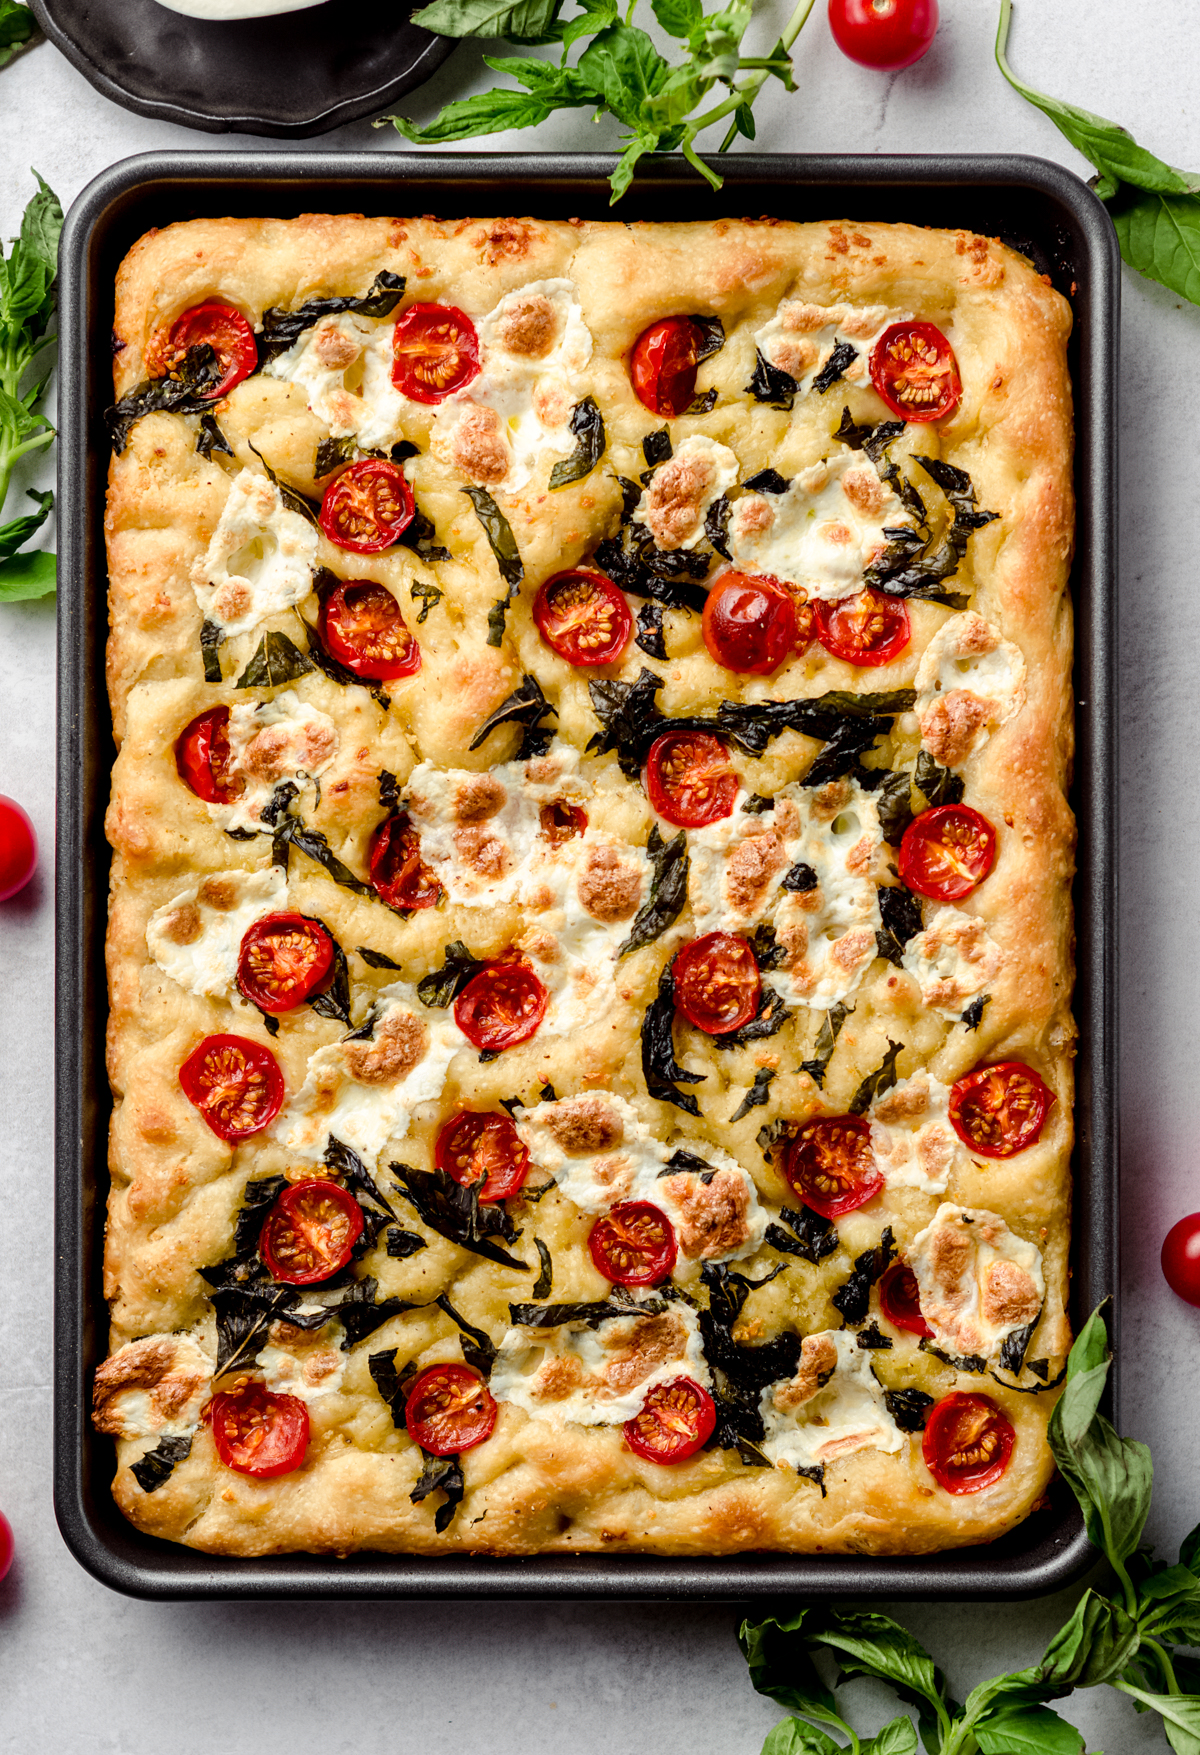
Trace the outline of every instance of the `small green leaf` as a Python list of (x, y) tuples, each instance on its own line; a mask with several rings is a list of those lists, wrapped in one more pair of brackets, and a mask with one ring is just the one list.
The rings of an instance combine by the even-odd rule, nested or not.
[(1136, 1654), (1140, 1640), (1138, 1628), (1120, 1606), (1089, 1589), (1077, 1605), (1070, 1619), (1049, 1644), (1041, 1661), (1038, 1673), (1049, 1689), (1095, 1686), (1112, 1680), (1121, 1673)]
[[(1156, 1711), (1163, 1717), (1168, 1741), (1182, 1755), (1190, 1755), (1194, 1744), (1200, 1745), (1200, 1696), (1150, 1693), (1127, 1682), (1121, 1682), (1116, 1685), (1124, 1693), (1147, 1708)], [(1182, 1734), (1193, 1741), (1175, 1741), (1171, 1731)]]
[(737, 1638), (747, 1662), (752, 1687), (792, 1711), (818, 1716), (835, 1712), (834, 1697), (822, 1682), (812, 1661), (804, 1635), (817, 1611), (803, 1607), (785, 1619), (770, 1617), (760, 1622), (743, 1621)]
[(974, 1726), (974, 1734), (984, 1755), (1083, 1755), (1086, 1743), (1078, 1730), (1049, 1709), (1043, 1707), (1030, 1710), (1020, 1709), (995, 1715)]
[(18, 48), (31, 40), (37, 32), (37, 23), (29, 9), (13, 0), (0, 0), (0, 67), (4, 66)]
[(906, 1715), (901, 1715), (889, 1723), (872, 1739), (862, 1744), (862, 1755), (916, 1755), (918, 1747), (916, 1730), (911, 1721)]
[(559, 106), (524, 91), (497, 89), (446, 105), (432, 124), (422, 128), (399, 116), (386, 117), (406, 139), (415, 144), (436, 144), (455, 141), (491, 133), (540, 125)]
[(0, 600), (9, 602), (39, 599), (56, 591), (56, 556), (44, 551), (33, 551), (14, 555), (0, 561)]
[(839, 1747), (826, 1733), (795, 1718), (784, 1718), (768, 1734), (762, 1747), (761, 1755), (841, 1755)]
[(670, 36), (687, 41), (702, 17), (703, 10), (700, 0), (652, 0), (652, 10), (659, 25)]
[(434, 33), (455, 38), (502, 38), (514, 42), (530, 42), (554, 40), (554, 27), (563, 0), (497, 0), (435, 0), (410, 16), (413, 22)]
[(1195, 1575), (1200, 1577), (1200, 1525), (1196, 1525), (1184, 1538), (1179, 1551), (1179, 1563), (1187, 1568)]
[(735, 112), (735, 120), (738, 131), (747, 139), (754, 140), (756, 136), (756, 125), (751, 107), (747, 104), (741, 104)]
[(1082, 1508), (1090, 1541), (1113, 1560), (1122, 1561), (1135, 1551), (1150, 1507), (1153, 1470), (1149, 1449), (1136, 1441), (1121, 1438), (1097, 1410), (1109, 1368), (1107, 1342), (1101, 1310), (1089, 1318), (1068, 1359), (1067, 1386), (1052, 1414), (1047, 1437), (1056, 1461)]
[(838, 1652), (845, 1675), (870, 1675), (889, 1682), (900, 1691), (908, 1691), (931, 1703), (944, 1701), (944, 1692), (932, 1658), (906, 1629), (883, 1614), (863, 1611), (833, 1614), (827, 1626), (819, 1628), (813, 1636), (814, 1641)]
[(0, 559), (6, 559), (14, 555), (44, 524), (53, 505), (54, 494), (50, 491), (40, 492), (27, 489), (27, 496), (36, 502), (38, 509), (35, 513), (24, 515), (0, 527)]
[(639, 132), (644, 126), (647, 102), (659, 91), (669, 74), (668, 64), (659, 54), (649, 36), (640, 29), (618, 22), (598, 34), (581, 56), (576, 70), (579, 76), (617, 118)]
[(610, 178), (611, 196), (610, 205), (615, 204), (626, 192), (631, 184), (638, 160), (646, 153), (657, 150), (659, 143), (658, 135), (639, 135), (627, 145)]
[(1200, 304), (1200, 195), (1147, 195), (1134, 199), (1123, 189), (1111, 208), (1123, 258), (1135, 271), (1154, 279), (1195, 304)]

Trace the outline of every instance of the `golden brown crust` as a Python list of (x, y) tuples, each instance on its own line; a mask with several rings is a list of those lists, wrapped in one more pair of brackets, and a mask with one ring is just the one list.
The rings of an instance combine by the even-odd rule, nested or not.
[[(764, 1246), (733, 1264), (755, 1279), (783, 1261), (787, 1270), (749, 1296), (735, 1334), (750, 1345), (787, 1331), (817, 1338), (842, 1326), (831, 1297), (887, 1224), (903, 1252), (944, 1199), (992, 1211), (1041, 1252), (1047, 1296), (1035, 1346), (1053, 1380), (1065, 1352), (1071, 1125), (1072, 821), (1064, 796), (1071, 763), (1071, 398), (1065, 362), (1069, 309), (1027, 263), (993, 239), (903, 226), (730, 221), (658, 226), (308, 215), (292, 220), (193, 221), (146, 235), (122, 263), (117, 286), (117, 396), (143, 381), (173, 320), (207, 297), (236, 306), (256, 328), (266, 308), (368, 289), (381, 269), (407, 277), (405, 300), (454, 303), (479, 322), (510, 291), (571, 281), (594, 347), (580, 386), (603, 410), (609, 452), (601, 469), (551, 494), (543, 458), (526, 488), (503, 491), (503, 451), (476, 424), (435, 446), (435, 410), (409, 405), (403, 431), (420, 449), (409, 467), (417, 500), (451, 559), (422, 559), (406, 548), (352, 558), (320, 536), (314, 564), (390, 588), (422, 647), (421, 675), (388, 685), (391, 706), (313, 670), (287, 686), (336, 729), (336, 746), (302, 815), (354, 874), (365, 875), (384, 769), (402, 792), (418, 762), (477, 773), (455, 807), (460, 854), (486, 873), (498, 819), (491, 772), (517, 749), (511, 726), (469, 749), (482, 721), (532, 672), (557, 710), (558, 735), (580, 752), (597, 729), (584, 672), (559, 659), (540, 639), (529, 612), (541, 581), (590, 557), (621, 516), (620, 476), (637, 480), (652, 419), (632, 394), (626, 360), (638, 333), (663, 314), (700, 311), (723, 319), (726, 345), (700, 369), (717, 406), (671, 423), (674, 445), (700, 434), (735, 452), (742, 482), (769, 466), (789, 479), (829, 454), (843, 405), (859, 423), (884, 419), (883, 405), (860, 376), (776, 410), (748, 398), (757, 335), (786, 302), (792, 367), (839, 303), (845, 334), (872, 335), (891, 312), (949, 326), (965, 387), (961, 407), (937, 427), (910, 427), (891, 452), (925, 488), (917, 454), (965, 468), (994, 522), (976, 532), (952, 586), (1025, 661), (1024, 703), (1009, 719), (981, 718), (971, 680), (921, 718), (904, 712), (878, 750), (883, 765), (911, 767), (921, 745), (963, 777), (967, 800), (998, 828), (998, 861), (986, 885), (960, 905), (998, 947), (981, 1022), (969, 1030), (923, 1002), (915, 974), (878, 957), (856, 990), (821, 1089), (806, 1070), (825, 1013), (802, 1006), (778, 1034), (728, 1051), (692, 1030), (676, 1032), (681, 1062), (703, 1078), (697, 1122), (647, 1095), (638, 1030), (669, 951), (695, 932), (690, 920), (617, 965), (618, 1009), (484, 1063), (463, 1052), (390, 1156), (426, 1168), (438, 1128), (461, 1105), (482, 1111), (544, 1087), (583, 1101), (558, 1113), (557, 1140), (569, 1157), (617, 1147), (602, 1093), (622, 1095), (656, 1139), (740, 1163), (772, 1215), (795, 1196), (755, 1139), (764, 1122), (843, 1112), (893, 1040), (904, 1044), (897, 1071), (950, 1084), (981, 1062), (1018, 1059), (1033, 1065), (1058, 1097), (1038, 1143), (1007, 1161), (955, 1156), (944, 1194), (904, 1182), (838, 1222), (839, 1249), (815, 1265)], [(434, 1498), (410, 1501), (422, 1460), (370, 1377), (368, 1354), (396, 1349), (396, 1369), (461, 1357), (455, 1323), (430, 1301), (440, 1293), (499, 1342), (537, 1270), (535, 1235), (551, 1250), (554, 1300), (602, 1299), (608, 1289), (586, 1250), (593, 1217), (558, 1190), (515, 1208), (530, 1273), (494, 1265), (447, 1241), (398, 1200), (401, 1223), (427, 1245), (406, 1259), (375, 1246), (357, 1270), (418, 1309), (388, 1319), (309, 1400), (312, 1440), (302, 1469), (264, 1482), (222, 1468), (205, 1425), (162, 1486), (147, 1494), (130, 1470), (154, 1440), (120, 1439), (116, 1500), (139, 1528), (215, 1553), (396, 1551), (729, 1553), (755, 1549), (910, 1554), (993, 1539), (1040, 1500), (1052, 1470), (1044, 1429), (1054, 1397), (994, 1376), (982, 1380), (1018, 1432), (1013, 1463), (997, 1486), (975, 1496), (947, 1496), (922, 1465), (919, 1433), (894, 1455), (866, 1448), (827, 1465), (826, 1496), (790, 1467), (746, 1468), (733, 1450), (710, 1450), (668, 1470), (639, 1460), (619, 1427), (564, 1424), (502, 1401), (495, 1435), (463, 1458), (465, 1500), (444, 1534), (434, 1532)], [(137, 422), (111, 470), (107, 518), (111, 619), (107, 668), (119, 751), (107, 824), (115, 852), (109, 937), (112, 1188), (105, 1268), (114, 1349), (191, 1330), (212, 1349), (212, 1318), (200, 1269), (228, 1256), (247, 1178), (315, 1173), (270, 1134), (228, 1147), (182, 1096), (177, 1069), (206, 1035), (231, 1030), (271, 1047), (293, 1099), (315, 1054), (345, 1031), (307, 1008), (286, 1016), (273, 1040), (249, 1007), (183, 990), (149, 955), (149, 918), (207, 879), (270, 867), (270, 840), (237, 841), (176, 776), (174, 739), (196, 714), (280, 693), (234, 686), (264, 630), (227, 641), (220, 686), (203, 681), (196, 577), (238, 470), (270, 468), (292, 491), (318, 498), (315, 448), (330, 432), (297, 383), (255, 374), (215, 409), (234, 457), (197, 454), (195, 418), (155, 413)], [(501, 954), (530, 924), (511, 900), (478, 910), (454, 903), (403, 918), (292, 852), (287, 906), (324, 920), (348, 953), (356, 1023), (391, 981), (415, 982), (461, 937), (480, 959)], [(761, 684), (718, 668), (686, 612), (668, 609), (660, 707), (667, 714), (712, 714), (719, 701), (914, 687), (920, 657), (952, 611), (911, 600), (912, 643), (885, 670), (858, 671), (813, 646)], [(612, 848), (644, 849), (652, 818), (641, 792), (608, 757), (584, 757), (596, 843), (582, 893), (591, 919), (616, 926), (640, 906), (641, 869)], [(724, 1172), (710, 1187), (678, 1190), (688, 1229), (677, 1278), (700, 1293), (699, 1262), (734, 1247), (746, 1221), (738, 1178)], [(463, 482), (489, 483), (512, 528), (526, 571), (500, 647), (488, 644), (488, 615), (505, 588)], [(981, 1381), (917, 1348), (915, 1337), (888, 1329), (893, 1347), (871, 1355), (883, 1386), (941, 1396)], [(419, 1028), (397, 1014), (369, 1041), (346, 1044), (350, 1074), (366, 1091), (390, 1090), (414, 1063)], [(731, 860), (731, 893), (747, 912), (778, 877), (789, 830), (784, 806)], [(758, 757), (732, 752), (745, 791), (770, 797), (803, 776), (820, 743), (788, 730)], [(509, 350), (535, 360), (547, 346), (547, 295), (535, 290), (505, 309)], [(686, 469), (656, 488), (673, 540), (681, 540), (699, 487)], [(1002, 1271), (990, 1284), (992, 1315), (1026, 1311), (1028, 1290)], [(762, 1069), (772, 1072), (767, 1102), (730, 1121)], [(602, 675), (632, 681), (646, 659), (634, 646)], [(870, 472), (846, 491), (865, 516), (877, 510)], [(851, 796), (839, 783), (814, 812), (831, 823)], [(293, 608), (263, 623), (304, 646)], [(422, 620), (414, 585), (432, 583), (443, 594)], [(814, 1343), (800, 1364), (819, 1383), (824, 1355)], [(283, 1352), (338, 1345), (283, 1334)], [(354, 954), (362, 945), (399, 967), (379, 970)], [(279, 771), (270, 738), (251, 768)], [(779, 939), (799, 955), (794, 924)]]

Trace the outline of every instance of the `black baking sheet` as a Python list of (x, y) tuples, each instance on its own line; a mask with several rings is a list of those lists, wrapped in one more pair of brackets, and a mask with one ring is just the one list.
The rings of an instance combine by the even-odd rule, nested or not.
[[(1048, 1505), (1000, 1542), (918, 1558), (749, 1554), (726, 1558), (595, 1555), (500, 1559), (358, 1554), (343, 1559), (298, 1554), (254, 1559), (212, 1557), (138, 1533), (112, 1501), (113, 1443), (93, 1433), (87, 1415), (93, 1369), (105, 1353), (106, 1319), (100, 1277), (110, 1100), (104, 1065), (106, 1002), (103, 959), (108, 852), (102, 829), (113, 750), (104, 680), (106, 585), (102, 528), (108, 449), (100, 413), (110, 400), (114, 276), (122, 256), (144, 231), (192, 217), (320, 212), (609, 218), (608, 155), (159, 153), (127, 160), (102, 173), (72, 206), (62, 237), (59, 484), (59, 720), (55, 1502), (61, 1532), (78, 1561), (110, 1588), (141, 1597), (519, 1597), (758, 1599), (794, 1592), (813, 1597), (1022, 1597), (1058, 1589), (1079, 1575), (1092, 1556), (1071, 1496), (1056, 1482)], [(1017, 156), (816, 156), (741, 154), (720, 161), (726, 184), (716, 195), (680, 160), (646, 159), (615, 216), (625, 220), (773, 216), (783, 219), (900, 220), (998, 235), (1025, 252), (1071, 301), (1077, 318), (1069, 356), (1076, 393), (1078, 529), (1075, 565), (1077, 740), (1072, 801), (1079, 821), (1079, 873), (1076, 882), (1079, 1050), (1072, 1309), (1075, 1322), (1116, 1287), (1116, 1039), (1115, 544), (1119, 255), (1105, 208), (1073, 174), (1044, 160)]]

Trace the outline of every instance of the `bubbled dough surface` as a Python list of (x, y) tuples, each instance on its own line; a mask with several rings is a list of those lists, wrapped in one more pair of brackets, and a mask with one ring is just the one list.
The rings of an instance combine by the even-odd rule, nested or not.
[[(840, 385), (785, 415), (739, 394), (753, 370), (753, 337), (783, 297), (882, 304), (952, 326), (966, 394), (940, 429), (910, 429), (893, 453), (933, 452), (970, 471), (981, 504), (1002, 518), (973, 537), (960, 579), (975, 583), (972, 606), (1022, 649), (1029, 670), (1027, 706), (963, 766), (967, 798), (999, 827), (999, 860), (987, 884), (968, 903), (1009, 957), (974, 1034), (923, 1011), (909, 978), (878, 960), (857, 992), (822, 1094), (795, 1067), (812, 1053), (820, 1015), (803, 1011), (775, 1037), (719, 1056), (697, 1031), (677, 1030), (682, 1063), (704, 1074), (701, 1124), (647, 1098), (637, 1032), (666, 952), (652, 945), (625, 960), (617, 979), (628, 1009), (566, 1041), (532, 1042), (483, 1067), (460, 1055), (438, 1115), (554, 1084), (559, 1095), (608, 1086), (628, 1097), (662, 1137), (732, 1151), (774, 1204), (788, 1192), (754, 1142), (764, 1120), (842, 1109), (891, 1039), (904, 1040), (900, 1077), (925, 1065), (948, 1085), (981, 1060), (1028, 1058), (1059, 1096), (1040, 1142), (1013, 1161), (981, 1161), (953, 1177), (945, 1198), (995, 1210), (1042, 1249), (1049, 1295), (1038, 1350), (1065, 1352), (1071, 1122), (1071, 820), (1063, 794), (1071, 756), (1069, 563), (1072, 528), (1068, 307), (1023, 261), (994, 241), (908, 227), (732, 223), (644, 226), (303, 216), (295, 221), (191, 221), (142, 238), (118, 274), (116, 394), (144, 379), (143, 351), (156, 329), (202, 299), (219, 296), (257, 323), (264, 307), (366, 289), (383, 267), (409, 277), (404, 301), (452, 301), (478, 319), (506, 292), (539, 278), (573, 278), (596, 346), (586, 382), (605, 414), (609, 454), (587, 479), (548, 496), (545, 466), (522, 495), (501, 497), (527, 569), (501, 651), (486, 646), (486, 611), (504, 588), (460, 480), (427, 453), (428, 420), (414, 419), (416, 498), (455, 559), (432, 567), (406, 552), (349, 559), (322, 539), (318, 564), (387, 584), (408, 614), (411, 582), (432, 578), (446, 594), (421, 627), (422, 674), (391, 686), (392, 709), (312, 674), (289, 686), (336, 721), (342, 743), (310, 821), (356, 871), (380, 814), (375, 777), (386, 766), (402, 781), (418, 759), (480, 769), (510, 756), (516, 735), (501, 730), (474, 756), (466, 748), (478, 724), (530, 669), (559, 708), (561, 733), (581, 746), (596, 729), (585, 679), (541, 644), (529, 612), (541, 579), (584, 558), (615, 525), (620, 496), (611, 472), (637, 476), (643, 435), (661, 425), (632, 397), (624, 357), (642, 327), (673, 310), (720, 314), (729, 341), (699, 374), (721, 394), (713, 413), (672, 423), (673, 441), (701, 431), (734, 448), (745, 478), (768, 464), (788, 476), (825, 453), (845, 402), (857, 421), (885, 417), (872, 391)], [(939, 1490), (921, 1463), (919, 1434), (894, 1458), (866, 1450), (829, 1466), (827, 1499), (792, 1473), (743, 1468), (732, 1453), (710, 1452), (668, 1470), (638, 1460), (616, 1430), (560, 1428), (503, 1405), (494, 1438), (463, 1457), (467, 1497), (445, 1536), (434, 1535), (432, 1502), (409, 1503), (421, 1460), (370, 1381), (367, 1354), (396, 1345), (399, 1364), (460, 1357), (450, 1320), (437, 1311), (396, 1318), (351, 1352), (341, 1389), (312, 1405), (313, 1440), (301, 1471), (262, 1482), (220, 1468), (206, 1427), (163, 1488), (146, 1496), (128, 1472), (141, 1447), (122, 1444), (115, 1496), (140, 1528), (212, 1552), (399, 1550), (731, 1552), (748, 1549), (914, 1553), (994, 1538), (1028, 1514), (1052, 1474), (1043, 1434), (1053, 1400), (956, 1373), (903, 1338), (873, 1358), (887, 1387), (987, 1388), (1018, 1429), (1014, 1463), (994, 1490), (958, 1499)], [(160, 414), (142, 419), (111, 471), (107, 524), (112, 622), (107, 661), (119, 753), (107, 826), (115, 850), (109, 939), (112, 1192), (105, 1266), (114, 1348), (142, 1334), (191, 1326), (205, 1311), (197, 1268), (227, 1254), (245, 1179), (285, 1168), (275, 1144), (223, 1145), (181, 1096), (176, 1069), (203, 1035), (228, 1028), (267, 1042), (255, 1013), (183, 993), (147, 959), (145, 920), (196, 872), (266, 864), (266, 847), (229, 841), (175, 776), (172, 741), (196, 712), (240, 697), (231, 686), (263, 630), (223, 647), (224, 686), (203, 683), (198, 652), (200, 617), (188, 574), (219, 518), (231, 473), (193, 451), (193, 422)], [(407, 921), (334, 885), (304, 856), (292, 855), (291, 905), (324, 918), (349, 953), (355, 1017), (392, 974), (370, 971), (351, 947), (369, 944), (418, 978), (459, 935), (481, 956), (503, 949), (518, 927), (517, 911), (430, 910)], [(921, 650), (951, 611), (912, 603), (913, 642), (890, 667), (858, 672), (814, 648), (761, 684), (736, 680), (708, 659), (697, 618), (667, 610), (663, 711), (712, 711), (720, 699), (911, 687)], [(839, 1325), (829, 1296), (888, 1222), (902, 1248), (931, 1217), (938, 1200), (903, 1188), (838, 1222), (842, 1248), (817, 1268), (799, 1261), (748, 1300), (741, 1324), (747, 1337)], [(430, 1246), (404, 1262), (376, 1249), (364, 1264), (386, 1294), (425, 1299), (447, 1289), (464, 1316), (498, 1337), (531, 1279), (463, 1252), (400, 1211)], [(294, 386), (261, 378), (240, 385), (217, 413), (242, 465), (255, 466), (250, 439), (288, 484), (313, 494), (313, 450), (326, 431)], [(589, 1220), (557, 1193), (517, 1212), (529, 1261), (536, 1234), (552, 1249), (555, 1300), (604, 1295), (585, 1247)], [(609, 757), (584, 764), (598, 792), (592, 821), (643, 843), (652, 818)], [(732, 752), (747, 789), (768, 794), (804, 773), (817, 745), (789, 731), (758, 761)], [(274, 1046), (290, 1091), (301, 1084), (309, 1053), (342, 1032), (307, 1009), (284, 1019)], [(726, 1123), (762, 1064), (778, 1067), (768, 1106)], [(916, 754), (916, 721), (902, 716), (886, 752), (892, 766)], [(429, 1164), (436, 1121), (403, 1143), (407, 1162)], [(645, 658), (633, 645), (613, 675), (634, 678)], [(755, 1276), (779, 1259), (766, 1248), (745, 1268)]]

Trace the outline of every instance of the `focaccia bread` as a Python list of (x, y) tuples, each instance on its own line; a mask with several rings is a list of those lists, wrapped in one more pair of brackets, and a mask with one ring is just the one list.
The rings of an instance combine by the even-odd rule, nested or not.
[(1067, 304), (1024, 259), (993, 239), (898, 225), (387, 220), (347, 215), (184, 222), (140, 239), (118, 274), (108, 533), (114, 728), (109, 1068), (114, 1094), (106, 1265), (112, 1345), (95, 1381), (96, 1424), (117, 1439), (116, 1500), (138, 1528), (210, 1552), (924, 1552), (998, 1537), (1040, 1502), (1053, 1470), (1044, 1432), (1066, 1356), (1071, 1122), (1071, 445)]

